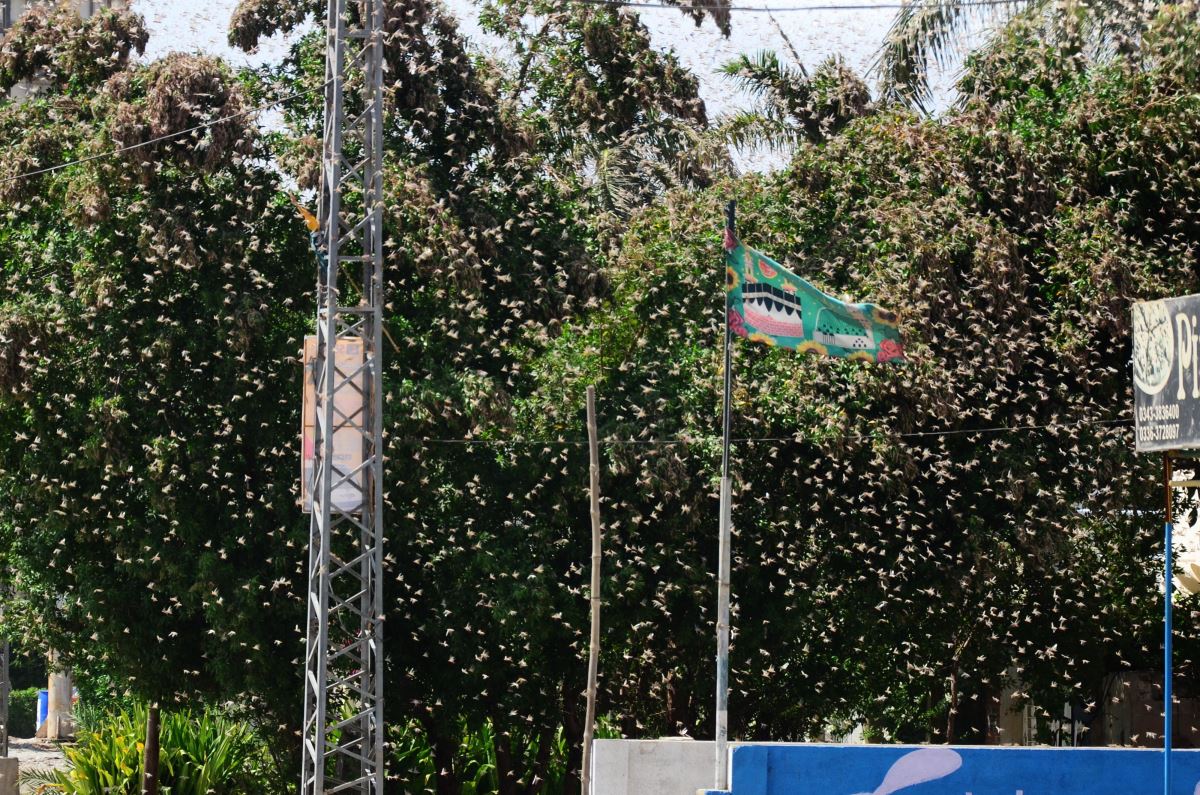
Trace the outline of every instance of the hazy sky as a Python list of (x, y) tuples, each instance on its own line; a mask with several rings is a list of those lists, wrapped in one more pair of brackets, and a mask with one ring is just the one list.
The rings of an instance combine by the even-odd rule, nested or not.
[[(860, 74), (867, 72), (897, 10), (891, 8), (875, 10), (817, 11), (780, 10), (772, 14), (734, 11), (732, 35), (726, 40), (708, 18), (698, 27), (677, 9), (638, 8), (657, 48), (674, 49), (681, 61), (697, 75), (711, 118), (749, 104), (749, 99), (714, 71), (739, 53), (773, 49), (785, 60), (793, 60), (792, 47), (810, 69), (830, 55), (838, 54)], [(151, 35), (146, 57), (154, 58), (174, 50), (199, 51), (221, 55), (236, 65), (258, 65), (280, 59), (291, 43), (279, 36), (265, 42), (257, 53), (248, 55), (227, 45), (226, 28), (237, 0), (133, 0), (132, 7), (146, 18)], [(448, 4), (459, 16), (464, 33), (486, 49), (493, 46), (481, 34), (475, 20), (476, 8), (469, 0), (451, 0)], [(739, 0), (742, 5), (789, 7), (850, 3), (861, 4), (863, 0)], [(935, 79), (944, 97), (955, 76), (952, 68)]]

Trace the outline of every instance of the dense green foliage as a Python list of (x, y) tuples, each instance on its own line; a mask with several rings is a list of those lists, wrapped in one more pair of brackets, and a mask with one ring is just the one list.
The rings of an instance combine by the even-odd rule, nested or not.
[[(538, 770), (538, 791), (550, 795), (569, 795), (569, 750), (562, 730), (545, 742), (538, 736), (511, 735), (507, 750), (499, 744), (490, 723), (486, 722), (475, 731), (465, 728), (458, 742), (454, 765), (459, 774), (459, 785), (462, 795), (483, 795), (498, 792), (500, 788), (496, 750), (506, 751), (521, 761), (518, 767), (529, 775)], [(418, 793), (435, 791), (438, 774), (432, 747), (419, 722), (413, 721), (390, 729), (390, 768), (404, 792)], [(596, 733), (597, 738), (618, 736), (610, 725), (601, 721)], [(522, 786), (534, 786), (533, 781), (521, 781)]]
[[(294, 622), (280, 619), (298, 609), (287, 591), (297, 564), (285, 551), (303, 544), (304, 526), (293, 505), (295, 416), (278, 385), (297, 383), (296, 357), (307, 318), (304, 241), (291, 233), (292, 215), (258, 144), (245, 118), (164, 142), (0, 185), (0, 268), (5, 274), (0, 293), (0, 484), (5, 506), (0, 532), (0, 561), (18, 596), (6, 605), (7, 630), (26, 634), (22, 649), (57, 648), (84, 679), (99, 674), (147, 699), (168, 701), (186, 694), (248, 694), (260, 711), (282, 724), (293, 700), (291, 683), (265, 664), (282, 648), (295, 655)], [(144, 67), (120, 62), (88, 84), (77, 71), (65, 84), (50, 78), (41, 98), (0, 109), (8, 174), (109, 151), (115, 139), (129, 145), (228, 114), (239, 106), (241, 90), (229, 69), (210, 58), (176, 55)], [(4, 41), (18, 47), (27, 19), (23, 18)], [(66, 38), (91, 35), (86, 27), (59, 31)]]
[[(740, 343), (735, 352), (733, 735), (787, 740), (862, 721), (880, 738), (982, 741), (992, 735), (1000, 690), (1015, 687), (1045, 715), (1066, 701), (1098, 711), (1109, 676), (1155, 665), (1158, 627), (1155, 466), (1131, 455), (1127, 313), (1130, 300), (1196, 291), (1200, 219), (1200, 33), (1188, 11), (1166, 9), (1143, 34), (1137, 54), (1090, 61), (1081, 38), (1051, 19), (1020, 19), (968, 63), (962, 109), (934, 123), (871, 101), (863, 84), (834, 61), (808, 75), (768, 56), (741, 59), (727, 70), (759, 93), (759, 112), (720, 129), (736, 143), (770, 139), (790, 153), (787, 167), (769, 175), (734, 176), (689, 76), (669, 54), (654, 53), (636, 16), (583, 4), (488, 3), (483, 25), (505, 37), (518, 57), (500, 64), (475, 53), (439, 4), (388, 2), (387, 258), (388, 600), (386, 686), (393, 788), (512, 793), (574, 791), (582, 732), (589, 542), (582, 401), (587, 383), (600, 393), (605, 537), (601, 711), (627, 736), (710, 733), (723, 283), (719, 234), (724, 200), (738, 198), (742, 237), (829, 291), (899, 309), (912, 361), (903, 368), (818, 360)], [(310, 253), (279, 189), (284, 177), (309, 190), (315, 183), (323, 73), (319, 37), (305, 36), (280, 66), (236, 77), (213, 59), (178, 55), (144, 66), (118, 60), (100, 72), (49, 69), (44, 98), (0, 107), (0, 161), (11, 174), (152, 139), (283, 96), (285, 128), (265, 135), (240, 122), (0, 185), (0, 561), (19, 592), (4, 631), (60, 648), (94, 690), (158, 699), (232, 699), (261, 715), (278, 751), (291, 747), (298, 714), (303, 518), (295, 504), (300, 340), (312, 310)], [(244, 47), (311, 14), (308, 0), (247, 0), (230, 35)], [(68, 62), (90, 28), (65, 29), (62, 40), (19, 26), (4, 41)], [(1181, 675), (1195, 680), (1196, 616), (1180, 611)], [(136, 50), (141, 25), (116, 15), (106, 25)], [(118, 734), (87, 747), (116, 760)]]
[(26, 738), (32, 737), (36, 731), (38, 687), (31, 687), (10, 691), (8, 727), (10, 737)]
[[(682, 196), (637, 218), (610, 273), (615, 297), (600, 311), (568, 327), (539, 363), (540, 383), (515, 409), (526, 434), (544, 438), (577, 434), (583, 384), (597, 382), (608, 437), (609, 617), (630, 632), (604, 661), (610, 708), (630, 717), (629, 730), (703, 732), (709, 716), (709, 637), (720, 375), (717, 234), (723, 198), (741, 197), (742, 237), (834, 292), (900, 309), (913, 361), (907, 368), (860, 367), (749, 346), (737, 348), (735, 410), (735, 560), (734, 733), (763, 739), (811, 736), (831, 721), (869, 721), (883, 737), (984, 739), (994, 722), (1000, 688), (1015, 685), (1041, 708), (1068, 702), (1097, 708), (1110, 675), (1157, 663), (1155, 463), (1133, 458), (1129, 422), (1128, 313), (1131, 299), (1195, 292), (1200, 189), (1192, 25), (1167, 15), (1147, 35), (1141, 61), (1095, 68), (1016, 28), (972, 66), (967, 79), (980, 96), (961, 113), (934, 124), (888, 109), (852, 123), (822, 146), (801, 147), (786, 171)], [(1179, 631), (1185, 677), (1191, 678), (1196, 635), (1189, 615)], [(568, 475), (556, 495), (577, 488)]]

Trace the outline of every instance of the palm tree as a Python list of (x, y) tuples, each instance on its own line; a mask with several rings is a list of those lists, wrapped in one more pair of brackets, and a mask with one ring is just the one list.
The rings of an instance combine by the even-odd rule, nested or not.
[(834, 134), (852, 119), (870, 111), (872, 105), (867, 85), (838, 58), (827, 59), (810, 75), (803, 66), (785, 64), (773, 51), (763, 51), (753, 55), (742, 55), (722, 67), (721, 71), (755, 98), (755, 106), (750, 110), (737, 112), (721, 120), (715, 131), (718, 136), (737, 148), (762, 146), (779, 151), (789, 150), (805, 141), (817, 143)]
[(898, 13), (877, 56), (872, 71), (880, 77), (881, 99), (903, 104), (928, 114), (932, 97), (929, 79), (931, 63), (944, 68), (952, 63), (968, 32), (975, 26), (984, 25), (1000, 27), (1020, 17), (1036, 22), (1047, 38), (1069, 31), (1072, 38), (1084, 40), (1091, 56), (1100, 58), (1135, 47), (1146, 22), (1163, 2), (1159, 0), (1142, 3), (1135, 0), (944, 0), (914, 0)]
[(646, 113), (645, 119), (617, 136), (606, 138), (580, 135), (569, 160), (573, 172), (584, 176), (586, 201), (591, 210), (608, 214), (617, 219), (624, 219), (640, 208), (647, 206), (669, 191), (681, 188), (706, 188), (716, 176), (730, 172), (728, 154), (704, 128), (693, 122), (653, 110)]

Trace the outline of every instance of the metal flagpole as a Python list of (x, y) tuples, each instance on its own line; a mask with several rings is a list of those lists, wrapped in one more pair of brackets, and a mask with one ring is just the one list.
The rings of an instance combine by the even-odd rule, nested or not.
[[(326, 89), (319, 214), (315, 381), (315, 428), (307, 605), (301, 795), (382, 795), (384, 783), (383, 722), (383, 520), (382, 350), (383, 60), (384, 0), (328, 0), (326, 24)], [(343, 270), (357, 284), (350, 291), (338, 289)], [(346, 295), (358, 295), (357, 304), (344, 301)]]
[(1172, 660), (1172, 636), (1173, 546), (1172, 531), (1173, 527), (1172, 492), (1172, 466), (1170, 453), (1164, 453), (1164, 470), (1166, 507), (1164, 529), (1164, 637), (1163, 664), (1164, 670), (1163, 693), (1164, 697), (1163, 762), (1163, 795), (1171, 795), (1171, 766), (1173, 697), (1172, 692), (1173, 669)]
[[(729, 473), (732, 374), (731, 365), (732, 336), (729, 324), (730, 296), (727, 289), (725, 295), (724, 352), (723, 426), (720, 501), (717, 637), (715, 726), (716, 764), (715, 788), (721, 790), (729, 789), (728, 728), (728, 696), (730, 621), (731, 496)], [(736, 200), (727, 203), (725, 243), (736, 236)]]

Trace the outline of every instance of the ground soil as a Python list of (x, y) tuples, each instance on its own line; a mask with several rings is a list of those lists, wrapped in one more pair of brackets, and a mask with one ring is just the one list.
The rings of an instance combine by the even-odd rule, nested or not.
[[(31, 770), (41, 770), (66, 768), (66, 761), (60, 744), (40, 739), (24, 739), (10, 738), (9, 749), (9, 756), (19, 759), (19, 766), (22, 775)], [(23, 787), (21, 791), (23, 795), (33, 791)]]

